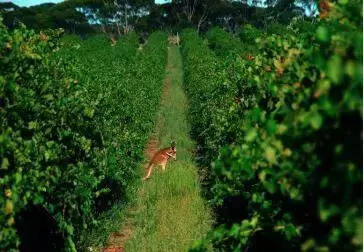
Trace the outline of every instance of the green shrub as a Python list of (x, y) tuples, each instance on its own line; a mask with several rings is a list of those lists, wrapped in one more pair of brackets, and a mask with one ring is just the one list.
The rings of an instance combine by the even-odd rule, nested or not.
[[(143, 152), (150, 132), (153, 128), (155, 112), (158, 107), (167, 57), (167, 38), (165, 33), (159, 32), (152, 34), (143, 50), (135, 54), (138, 44), (136, 34), (131, 34), (116, 43), (113, 48), (107, 40), (105, 46), (91, 46), (93, 42), (86, 40), (75, 55), (78, 67), (79, 81), (84, 84), (84, 88), (93, 103), (95, 112), (94, 119), (103, 133), (102, 138), (106, 148), (106, 159), (103, 170), (104, 177), (98, 188), (99, 194), (95, 203), (95, 209), (97, 216), (104, 211), (109, 209), (116, 201), (128, 202), (135, 196), (128, 192), (133, 188), (129, 188), (140, 176), (138, 167), (143, 158)], [(103, 241), (107, 239), (107, 234), (102, 234)], [(97, 223), (96, 227), (101, 227), (103, 223)], [(88, 237), (81, 237), (82, 243)], [(95, 37), (90, 39), (100, 40)], [(87, 236), (87, 232), (82, 234)]]
[[(0, 190), (2, 194), (0, 198), (0, 250), (14, 250), (29, 245), (42, 249), (42, 244), (27, 244), (38, 226), (44, 224), (33, 221), (47, 221), (47, 230), (56, 232), (52, 238), (59, 238), (58, 241), (50, 241), (45, 237), (45, 243), (49, 244), (48, 250), (60, 249), (75, 250), (75, 243), (83, 239), (80, 235), (82, 230), (87, 230), (98, 224), (97, 216), (117, 200), (126, 201), (129, 186), (140, 176), (138, 168), (149, 132), (152, 128), (155, 111), (159, 102), (166, 59), (166, 51), (167, 39), (164, 33), (153, 34), (143, 52), (136, 54), (137, 38), (135, 34), (125, 38), (113, 48), (105, 38), (96, 37), (83, 42), (75, 38), (64, 41), (64, 48), (59, 49), (59, 38), (61, 31), (45, 31), (38, 34), (23, 27), (10, 31), (0, 24), (0, 165)], [(34, 226), (27, 229), (26, 225), (32, 222)]]
[[(80, 88), (73, 79), (68, 78), (64, 68), (59, 68), (59, 64), (48, 56), (58, 49), (57, 38), (60, 31), (50, 31), (46, 33), (37, 34), (22, 27), (10, 32), (1, 24), (0, 40), (1, 56), (1, 118), (1, 174), (0, 185), (2, 194), (0, 198), (1, 212), (1, 238), (0, 249), (6, 249), (15, 248), (20, 244), (15, 226), (19, 220), (19, 215), (28, 206), (39, 206), (57, 221), (59, 228), (67, 237), (72, 237), (74, 224), (85, 223), (89, 221), (93, 195), (93, 189), (100, 182), (101, 177), (94, 173), (99, 161), (98, 150), (102, 146), (100, 142), (94, 141), (100, 133), (87, 113), (89, 106), (83, 100)], [(74, 247), (72, 239), (68, 239), (68, 247)]]
[[(360, 1), (342, 2), (336, 5), (330, 4), (329, 13), (310, 31), (305, 25), (303, 35), (299, 24), (292, 25), (285, 34), (257, 35), (254, 39), (256, 46), (250, 58), (237, 55), (235, 59), (227, 58), (222, 65), (204, 48), (205, 52), (200, 55), (195, 50), (198, 38), (189, 41), (190, 33), (183, 40), (186, 74), (186, 88), (189, 92), (193, 111), (200, 111), (200, 115), (209, 114), (209, 118), (201, 115), (199, 120), (210, 120), (193, 124), (193, 132), (200, 137), (199, 142), (203, 166), (212, 161), (210, 174), (212, 203), (215, 207), (220, 225), (210, 237), (218, 249), (240, 251), (248, 248), (253, 251), (272, 249), (282, 251), (300, 250), (305, 251), (360, 251), (362, 242), (362, 41)], [(207, 76), (197, 65), (215, 61), (213, 72)], [(198, 94), (204, 91), (209, 92), (203, 96), (211, 97), (213, 101), (198, 100)], [(223, 76), (225, 72), (230, 73), (217, 84), (216, 76)], [(203, 243), (199, 243), (193, 250), (203, 250)], [(201, 84), (192, 82), (205, 77)], [(227, 101), (222, 107), (220, 97)], [(231, 91), (224, 91), (223, 86)]]
[(190, 105), (189, 114), (192, 127), (191, 133), (203, 150), (203, 157), (200, 157), (200, 162), (203, 166), (207, 166), (216, 155), (220, 146), (224, 144), (227, 140), (222, 134), (212, 138), (206, 137), (217, 132), (216, 125), (213, 123), (218, 117), (223, 119), (227, 109), (231, 102), (231, 98), (237, 91), (235, 87), (231, 86), (228, 81), (227, 72), (222, 71), (224, 65), (219, 62), (214, 54), (197, 34), (192, 30), (184, 30), (182, 36), (182, 51), (184, 62), (184, 67), (185, 89), (189, 97), (189, 103)]
[(255, 39), (260, 36), (262, 32), (260, 30), (249, 24), (246, 24), (239, 28), (238, 33), (237, 31), (238, 36), (243, 43), (246, 44), (253, 44), (255, 43)]
[(238, 54), (242, 52), (243, 48), (242, 44), (241, 44), (240, 40), (232, 36), (227, 32), (220, 28), (216, 27), (211, 29), (206, 33), (207, 40), (208, 38), (209, 47), (219, 56), (227, 56), (227, 54), (231, 53)]
[(274, 23), (276, 22), (269, 24), (266, 29), (266, 32), (269, 34), (273, 34), (282, 35), (286, 33), (287, 31), (287, 26), (279, 23)]

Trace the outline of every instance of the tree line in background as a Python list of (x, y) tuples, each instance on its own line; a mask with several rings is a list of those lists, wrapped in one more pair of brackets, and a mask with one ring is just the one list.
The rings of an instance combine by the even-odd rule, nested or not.
[(83, 34), (101, 32), (118, 35), (125, 34), (132, 30), (140, 32), (150, 32), (156, 30), (171, 30), (176, 31), (190, 27), (204, 31), (213, 26), (219, 26), (233, 32), (238, 26), (248, 23), (261, 28), (265, 28), (272, 23), (288, 24), (293, 17), (303, 17), (310, 18), (316, 14), (317, 6), (315, 0), (242, 0), (238, 1), (226, 0), (175, 0), (162, 4), (155, 4), (153, 0), (67, 0), (58, 4), (47, 3), (30, 7), (20, 7), (10, 2), (0, 3), (0, 12), (3, 17), (6, 26), (13, 29), (20, 22), (31, 28), (38, 30), (50, 28), (62, 28), (71, 33)]

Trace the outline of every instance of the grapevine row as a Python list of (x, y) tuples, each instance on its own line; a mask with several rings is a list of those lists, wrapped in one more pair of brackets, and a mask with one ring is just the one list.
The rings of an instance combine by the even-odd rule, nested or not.
[[(213, 52), (195, 32), (186, 30), (183, 35), (183, 51), (185, 66), (186, 91), (190, 95), (192, 132), (196, 137), (200, 146), (200, 165), (207, 170), (208, 195), (216, 211), (219, 224), (209, 238), (217, 249), (242, 251), (247, 248), (253, 252), (265, 249), (315, 251), (319, 250), (356, 251), (361, 248), (362, 196), (360, 188), (362, 183), (362, 39), (360, 1), (333, 3), (317, 25), (297, 20), (282, 32), (276, 27), (268, 33), (259, 32), (249, 26), (242, 28), (239, 35), (242, 41), (219, 29), (215, 29), (206, 34)], [(196, 251), (203, 250), (205, 243), (201, 242), (195, 246)], [(254, 34), (254, 39), (243, 38)]]
[(0, 24), (0, 73), (0, 155), (1, 159), (0, 182), (0, 190), (4, 197), (0, 197), (0, 249), (11, 250), (27, 245), (25, 240), (32, 235), (28, 231), (39, 225), (35, 220), (47, 223), (49, 237), (44, 237), (45, 241), (52, 240), (54, 246), (64, 245), (67, 250), (74, 251), (82, 233), (99, 224), (96, 218), (117, 201), (127, 201), (131, 185), (140, 177), (138, 166), (142, 158), (142, 152), (152, 126), (162, 87), (162, 81), (166, 59), (166, 34), (159, 32), (151, 35), (147, 44), (141, 52), (137, 51), (138, 41), (136, 35), (125, 37), (113, 47), (103, 37), (96, 37), (83, 41), (73, 38), (61, 48), (59, 41), (60, 31), (46, 31), (36, 33), (23, 27), (10, 31)]

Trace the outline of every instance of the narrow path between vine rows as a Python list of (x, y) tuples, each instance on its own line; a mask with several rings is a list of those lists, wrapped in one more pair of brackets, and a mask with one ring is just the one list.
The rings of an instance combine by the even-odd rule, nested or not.
[(189, 136), (189, 124), (187, 120), (187, 112), (188, 106), (187, 99), (183, 90), (183, 75), (181, 54), (178, 47), (173, 46), (168, 49), (168, 62), (160, 110), (157, 117), (156, 128), (148, 144), (146, 154), (148, 160), (158, 149), (168, 147), (174, 139), (177, 143), (177, 161), (169, 160), (165, 173), (159, 167), (153, 170), (151, 178), (142, 184), (135, 204), (129, 212), (127, 222), (117, 236), (112, 235), (109, 242), (109, 246), (105, 251), (112, 252), (131, 251), (187, 251), (193, 242), (203, 237), (210, 228), (212, 221), (211, 215), (201, 195), (198, 179), (197, 168), (193, 161), (194, 143)]

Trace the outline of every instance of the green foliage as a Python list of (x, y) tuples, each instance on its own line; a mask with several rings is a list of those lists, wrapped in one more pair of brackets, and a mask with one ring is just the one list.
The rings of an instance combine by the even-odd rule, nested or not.
[[(217, 212), (218, 220), (221, 224), (210, 237), (218, 250), (239, 251), (248, 247), (253, 251), (265, 249), (316, 251), (360, 251), (362, 244), (362, 84), (362, 39), (360, 1), (331, 5), (329, 14), (310, 29), (307, 23), (293, 23), (283, 35), (274, 33), (249, 36), (256, 44), (248, 57), (221, 58), (222, 64), (193, 32), (187, 30), (183, 35), (183, 53), (186, 65), (186, 86), (191, 102), (191, 119), (200, 121), (193, 123), (193, 134), (198, 136), (202, 166), (210, 165), (211, 201)], [(195, 247), (193, 251), (202, 251), (204, 246), (202, 242)], [(227, 41), (223, 40), (219, 48), (220, 52)]]
[(287, 26), (283, 25), (279, 23), (274, 23), (270, 24), (267, 28), (267, 33), (270, 34), (284, 35), (287, 31)]
[(262, 32), (260, 30), (249, 24), (247, 24), (241, 27), (240, 28), (238, 32), (238, 36), (243, 43), (250, 44), (254, 44), (256, 38), (260, 36)]
[(21, 242), (18, 235), (24, 227), (20, 225), (23, 212), (36, 206), (44, 210), (55, 223), (64, 238), (66, 250), (75, 250), (75, 243), (83, 239), (80, 234), (96, 225), (102, 225), (96, 221), (99, 214), (117, 201), (126, 201), (129, 188), (139, 176), (137, 167), (142, 159), (142, 151), (153, 123), (156, 108), (159, 103), (163, 73), (166, 60), (166, 35), (162, 33), (152, 34), (144, 51), (136, 54), (138, 42), (135, 33), (125, 38), (113, 48), (104, 38), (98, 37), (82, 42), (78, 38), (65, 40), (65, 47), (60, 49), (59, 40), (60, 31), (48, 31), (37, 34), (23, 27), (10, 32), (1, 24), (0, 29), (0, 73), (0, 156), (1, 160), (0, 179), (0, 208), (0, 250), (9, 250), (17, 248)]
[[(204, 165), (209, 164), (211, 160), (215, 157), (217, 152), (222, 144), (228, 140), (222, 135), (217, 135), (213, 138), (206, 137), (216, 131), (215, 124), (211, 124), (214, 120), (213, 118), (218, 117), (225, 121), (225, 114), (230, 104), (230, 98), (238, 91), (233, 87), (229, 86), (227, 72), (221, 71), (224, 67), (217, 59), (215, 55), (207, 46), (201, 38), (192, 30), (184, 30), (182, 37), (183, 42), (182, 53), (184, 58), (185, 88), (189, 97), (190, 110), (189, 111), (192, 128), (192, 134), (198, 143), (204, 146), (217, 147), (213, 148), (204, 149), (204, 158), (200, 161), (206, 161)], [(210, 141), (208, 144), (206, 141)]]
[(206, 34), (207, 40), (208, 38), (209, 47), (219, 56), (227, 56), (227, 54), (238, 54), (242, 52), (243, 51), (243, 47), (239, 39), (236, 38), (231, 36), (225, 31), (220, 28), (215, 27), (215, 28), (210, 29)]

